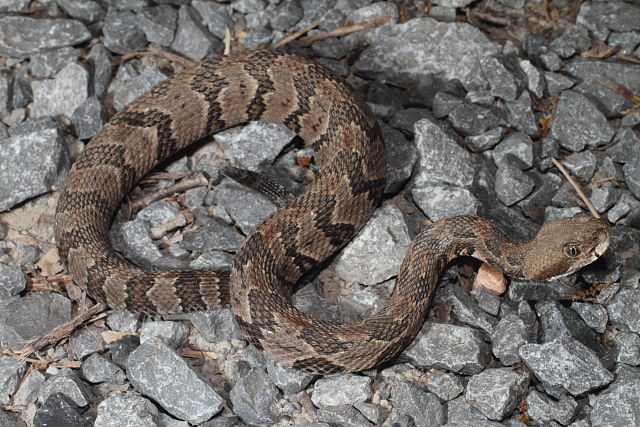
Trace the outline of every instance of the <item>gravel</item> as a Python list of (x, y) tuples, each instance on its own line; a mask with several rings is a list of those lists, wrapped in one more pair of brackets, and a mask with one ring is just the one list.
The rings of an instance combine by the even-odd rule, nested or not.
[[(439, 0), (426, 10), (419, 3), (363, 0), (235, 0), (214, 2), (197, 0), (61, 0), (38, 2), (0, 0), (0, 348), (0, 425), (136, 426), (219, 426), (264, 425), (307, 427), (334, 426), (524, 426), (523, 422), (543, 425), (612, 426), (640, 424), (640, 315), (640, 245), (640, 117), (629, 94), (640, 94), (640, 7), (633, 2), (582, 1), (575, 12), (567, 1), (554, 1), (554, 21), (544, 21), (544, 34), (527, 28), (541, 4), (536, 0)], [(150, 317), (111, 309), (23, 360), (11, 354), (68, 321), (93, 303), (71, 283), (54, 250), (53, 221), (59, 190), (72, 162), (110, 117), (150, 88), (193, 63), (222, 55), (229, 30), (231, 51), (267, 45), (318, 21), (303, 37), (369, 21), (386, 14), (387, 24), (303, 45), (304, 40), (288, 42), (284, 48), (326, 65), (352, 84), (379, 118), (388, 156), (384, 201), (358, 235), (315, 273), (304, 276), (293, 299), (297, 308), (324, 321), (351, 322), (381, 309), (392, 292), (398, 269), (412, 238), (430, 222), (458, 214), (478, 215), (494, 220), (516, 238), (530, 237), (543, 221), (582, 212), (584, 206), (551, 159), (562, 163), (611, 226), (611, 249), (598, 264), (550, 283), (511, 279), (507, 293), (499, 296), (481, 287), (468, 292), (477, 263), (457, 260), (442, 274), (420, 333), (398, 358), (363, 372), (319, 377), (287, 367), (249, 344), (230, 308)], [(124, 208), (114, 217), (110, 233), (115, 249), (142, 267), (229, 269), (244, 238), (277, 208), (268, 198), (223, 176), (228, 165), (261, 173), (296, 195), (317, 175), (316, 155), (290, 130), (275, 124), (250, 123), (222, 131), (167, 161), (128, 196), (134, 201), (203, 172), (210, 182), (150, 203), (137, 213)], [(517, 40), (502, 42), (470, 18), (489, 16), (507, 24)]]

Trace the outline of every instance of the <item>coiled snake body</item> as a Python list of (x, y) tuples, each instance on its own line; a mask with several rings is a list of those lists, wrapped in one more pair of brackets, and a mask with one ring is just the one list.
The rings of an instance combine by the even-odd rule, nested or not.
[[(291, 305), (291, 289), (304, 273), (313, 269), (345, 245), (365, 223), (381, 199), (385, 174), (385, 156), (379, 127), (366, 105), (357, 97), (349, 86), (327, 69), (299, 56), (271, 51), (260, 51), (210, 60), (162, 82), (112, 118), (75, 161), (58, 202), (55, 231), (59, 251), (75, 281), (86, 288), (93, 298), (115, 308), (141, 313), (156, 314), (206, 309), (230, 304), (249, 342), (285, 364), (303, 370), (322, 374), (363, 370), (395, 357), (412, 341), (423, 324), (438, 276), (450, 260), (458, 255), (471, 255), (497, 266), (511, 276), (541, 280), (578, 269), (597, 258), (609, 244), (605, 223), (583, 214), (546, 225), (534, 240), (523, 244), (514, 241), (501, 228), (477, 217), (461, 216), (439, 221), (416, 237), (400, 269), (394, 291), (382, 310), (355, 323), (341, 324), (318, 320), (299, 311)], [(318, 165), (317, 179), (299, 196), (290, 201), (249, 234), (237, 253), (231, 271), (145, 270), (131, 264), (111, 248), (108, 231), (114, 211), (133, 186), (156, 165), (194, 141), (229, 126), (255, 120), (280, 123), (297, 132), (315, 152)]]

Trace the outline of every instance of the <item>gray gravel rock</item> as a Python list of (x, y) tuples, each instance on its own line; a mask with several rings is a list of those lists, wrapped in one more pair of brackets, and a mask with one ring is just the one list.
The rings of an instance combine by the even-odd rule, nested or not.
[(390, 126), (382, 124), (383, 137), (385, 142), (385, 151), (387, 154), (387, 172), (385, 184), (385, 194), (395, 193), (399, 191), (406, 182), (411, 176), (418, 157), (417, 151), (412, 141), (407, 140), (403, 134)]
[(107, 48), (102, 44), (96, 44), (89, 52), (87, 59), (92, 68), (92, 80), (91, 78), (93, 93), (91, 93), (99, 99), (103, 98), (111, 81), (113, 68), (112, 61), (113, 59), (111, 54)]
[(174, 39), (171, 45), (171, 49), (195, 61), (199, 61), (208, 56), (216, 56), (221, 54), (223, 50), (223, 43), (218, 39), (214, 37), (210, 34), (197, 15), (189, 6), (181, 6), (178, 13), (177, 31)]
[(608, 320), (608, 315), (606, 310), (602, 305), (575, 301), (571, 303), (571, 308), (578, 313), (588, 326), (598, 333), (604, 333), (605, 331)]
[(94, 353), (86, 359), (82, 365), (81, 370), (82, 376), (88, 381), (95, 384), (107, 381), (114, 383), (122, 384), (126, 378), (126, 376), (122, 370), (116, 365), (98, 353)]
[(97, 415), (94, 426), (97, 427), (113, 427), (128, 426), (151, 427), (159, 426), (158, 408), (150, 401), (133, 392), (127, 392), (126, 394), (110, 396), (99, 404), (97, 410)]
[(470, 327), (427, 322), (412, 344), (402, 353), (409, 358), (414, 365), (423, 368), (429, 368), (444, 369), (463, 374), (476, 374), (484, 369), (490, 358), (489, 349), (479, 332)]
[(501, 424), (490, 421), (487, 418), (484, 414), (470, 404), (464, 396), (460, 396), (455, 399), (447, 403), (447, 422), (456, 426), (476, 426), (497, 427), (501, 425)]
[(499, 119), (494, 115), (490, 109), (479, 105), (463, 103), (456, 107), (448, 116), (449, 121), (456, 131), (464, 136), (472, 136), (479, 135), (490, 129), (497, 127), (500, 123)]
[(27, 8), (29, 4), (30, 0), (0, 0), (0, 12), (5, 12), (18, 11)]
[(590, 415), (590, 420), (593, 426), (626, 426), (637, 425), (640, 421), (640, 403), (637, 398), (640, 393), (640, 376), (636, 375), (629, 378), (620, 378), (607, 389), (599, 394)]
[(103, 19), (106, 15), (106, 11), (98, 2), (91, 0), (56, 0), (56, 2), (62, 9), (65, 13), (72, 17), (88, 23), (92, 23)]
[(78, 407), (85, 407), (90, 403), (91, 395), (90, 391), (87, 385), (79, 379), (75, 371), (68, 369), (62, 369), (55, 375), (46, 380), (38, 395), (38, 402), (43, 403), (51, 396), (57, 394), (62, 394)]
[[(23, 58), (40, 51), (79, 44), (91, 38), (89, 31), (81, 22), (69, 19), (38, 19), (22, 16), (5, 16), (0, 17), (0, 56)], [(30, 31), (23, 31), (26, 27)]]
[(150, 343), (154, 341), (159, 340), (168, 346), (174, 348), (178, 348), (186, 339), (189, 331), (187, 326), (184, 324), (179, 322), (165, 321), (158, 321), (154, 322), (146, 322), (142, 327), (140, 331), (140, 340), (141, 344)]
[(529, 382), (529, 377), (524, 373), (506, 368), (489, 368), (482, 372), (471, 377), (467, 385), (466, 399), (472, 406), (478, 409), (491, 420), (501, 420), (515, 409), (526, 392)]
[(140, 265), (151, 267), (160, 263), (163, 257), (159, 250), (149, 236), (147, 228), (142, 221), (137, 219), (114, 226), (111, 230), (111, 240), (114, 248), (124, 254), (127, 258)]
[(535, 421), (542, 422), (547, 422), (554, 421), (564, 425), (568, 425), (573, 417), (578, 404), (574, 399), (569, 396), (564, 395), (558, 400), (553, 400), (546, 395), (533, 389), (526, 397), (526, 413), (529, 418)]
[(591, 46), (591, 42), (588, 30), (584, 27), (580, 25), (575, 25), (570, 27), (569, 27), (558, 37), (551, 42), (550, 47), (562, 58), (568, 58), (576, 53), (580, 53), (590, 48)]
[(142, 344), (130, 355), (127, 361), (127, 375), (132, 384), (143, 394), (150, 397), (160, 404), (167, 412), (176, 417), (194, 424), (204, 422), (220, 411), (224, 404), (224, 400), (203, 380), (191, 368), (174, 350), (162, 343), (157, 341), (153, 343)]
[(499, 59), (494, 57), (480, 58), (480, 65), (486, 79), (489, 83), (490, 89), (492, 95), (509, 101), (513, 101), (516, 99), (518, 92), (518, 86), (513, 76)]
[(9, 300), (24, 290), (26, 285), (26, 277), (21, 268), (17, 266), (6, 266), (0, 263), (0, 302)]
[(620, 189), (614, 183), (609, 181), (601, 184), (601, 186), (597, 187), (592, 191), (590, 199), (597, 212), (602, 213), (606, 212), (609, 209), (615, 204), (620, 196)]
[(628, 332), (622, 332), (618, 337), (618, 348), (617, 361), (628, 365), (635, 366), (640, 365), (640, 336), (634, 333)]
[(266, 366), (269, 376), (275, 385), (286, 395), (292, 395), (297, 393), (306, 388), (309, 383), (316, 377), (312, 374), (285, 366), (270, 358), (266, 358)]
[(485, 132), (479, 135), (474, 135), (465, 137), (465, 145), (473, 152), (482, 152), (490, 149), (497, 145), (501, 141), (504, 134), (504, 128), (500, 127), (496, 127)]
[(53, 293), (33, 292), (26, 296), (12, 300), (6, 304), (0, 312), (0, 347), (13, 350), (21, 349), (25, 342), (38, 338), (48, 333), (60, 324), (70, 320), (71, 314), (71, 305), (70, 300), (58, 294)]
[(568, 90), (563, 92), (558, 103), (551, 128), (551, 136), (557, 139), (561, 146), (572, 151), (580, 151), (587, 146), (597, 146), (607, 144), (613, 136), (614, 131), (602, 113), (586, 98), (582, 95), (572, 90)]
[(126, 335), (115, 341), (110, 342), (105, 346), (111, 351), (111, 361), (123, 368), (126, 368), (129, 357), (133, 351), (139, 347), (140, 343), (139, 338), (134, 335)]
[(631, 159), (625, 163), (623, 169), (625, 181), (629, 189), (637, 199), (640, 199), (640, 152), (636, 152), (631, 155)]
[(237, 415), (245, 422), (252, 425), (263, 424), (269, 424), (277, 422), (282, 415), (278, 409), (278, 403), (282, 395), (262, 368), (253, 368), (244, 376), (237, 381), (231, 390), (229, 395), (233, 408), (234, 413)]
[(589, 181), (596, 169), (596, 158), (592, 151), (582, 151), (584, 152), (574, 153), (568, 156), (564, 159), (563, 164), (573, 175), (585, 181)]
[(104, 26), (102, 31), (104, 36), (104, 46), (114, 53), (123, 55), (133, 51), (142, 50), (148, 43), (144, 31), (140, 27), (137, 16), (133, 12), (127, 11), (110, 10), (107, 15), (104, 21)]
[(356, 70), (385, 75), (391, 78), (404, 79), (433, 74), (441, 74), (444, 79), (458, 79), (464, 84), (469, 84), (477, 78), (478, 68), (477, 59), (494, 55), (499, 52), (499, 45), (490, 41), (478, 29), (464, 23), (442, 23), (430, 18), (417, 18), (404, 23), (379, 27), (371, 32), (369, 47), (361, 54), (354, 66)]
[(525, 91), (514, 101), (505, 101), (504, 103), (507, 114), (507, 123), (519, 131), (527, 132), (525, 133), (534, 137), (539, 137), (539, 130), (537, 122), (533, 112), (531, 97), (527, 91)]
[(26, 368), (26, 362), (16, 360), (9, 356), (3, 356), (0, 360), (0, 405), (8, 405), (12, 396), (16, 392), (22, 376)]
[(211, 218), (203, 213), (196, 213), (196, 225), (202, 227), (202, 231), (191, 233), (185, 236), (180, 243), (181, 247), (187, 250), (205, 251), (206, 250), (222, 250), (229, 251), (237, 249), (243, 240), (243, 235), (230, 226), (217, 219)]
[(126, 311), (118, 310), (111, 310), (107, 317), (107, 325), (111, 330), (125, 332), (130, 332), (135, 333), (137, 332), (140, 319), (140, 315), (131, 313)]
[[(23, 379), (13, 397), (13, 405), (26, 406), (33, 404), (36, 400), (39, 392), (45, 380), (45, 375), (37, 370), (31, 370)], [(2, 424), (0, 421), (0, 427)]]
[(76, 137), (80, 139), (89, 139), (96, 135), (106, 120), (106, 112), (101, 102), (95, 97), (89, 97), (75, 109), (71, 117), (71, 120), (75, 130)]
[(263, 195), (255, 191), (249, 189), (231, 180), (227, 179), (222, 182), (216, 190), (214, 200), (218, 207), (223, 207), (225, 211), (240, 228), (246, 235), (277, 209), (276, 206)]
[(340, 405), (340, 406), (321, 408), (317, 411), (317, 421), (321, 421), (320, 425), (313, 424), (309, 427), (323, 427), (327, 426), (348, 427), (371, 427), (371, 423), (357, 410), (353, 406), (347, 405)]
[(156, 69), (145, 69), (142, 73), (134, 77), (123, 82), (117, 81), (117, 82), (113, 91), (113, 106), (117, 111), (121, 111), (124, 107), (144, 93), (152, 87), (167, 78), (165, 74)]
[(508, 136), (495, 147), (492, 152), (492, 156), (495, 164), (499, 167), (503, 164), (507, 155), (510, 154), (514, 155), (522, 164), (526, 168), (533, 166), (533, 143), (530, 137), (525, 132), (514, 132)]
[(576, 312), (554, 301), (542, 301), (535, 304), (535, 309), (538, 315), (540, 323), (540, 334), (541, 342), (545, 343), (550, 342), (564, 336), (573, 338), (586, 346), (598, 354), (602, 353), (602, 348), (597, 335), (582, 319)]
[(444, 401), (449, 401), (457, 397), (464, 391), (464, 387), (459, 377), (456, 376), (450, 373), (443, 373), (435, 372), (427, 381), (425, 385), (428, 391), (432, 392)]
[(177, 24), (176, 23), (178, 14), (176, 10), (169, 5), (163, 4), (158, 6), (143, 8), (138, 14), (138, 22), (145, 34), (146, 38), (149, 42), (158, 44), (162, 46), (169, 46), (173, 42)]
[(47, 80), (34, 80), (31, 84), (34, 99), (33, 114), (34, 118), (64, 114), (68, 117), (72, 117), (75, 110), (85, 102), (88, 96), (89, 82), (89, 74), (85, 67), (76, 63), (70, 63), (60, 70), (53, 79)]
[(464, 324), (475, 327), (489, 334), (491, 334), (497, 321), (482, 310), (470, 295), (470, 294), (456, 284), (448, 284), (436, 294), (436, 302), (440, 302), (446, 304), (451, 307), (451, 312), (456, 320)]
[(603, 367), (596, 354), (574, 339), (565, 336), (544, 344), (525, 344), (520, 349), (520, 355), (527, 366), (541, 381), (554, 387), (561, 387), (572, 395), (579, 395), (590, 390), (609, 384), (613, 379), (613, 375)]
[(552, 72), (545, 72), (544, 75), (548, 94), (553, 96), (559, 94), (563, 91), (572, 87), (575, 83), (575, 81), (569, 77), (568, 77), (563, 74)]
[(57, 49), (49, 50), (32, 55), (29, 61), (29, 71), (32, 76), (39, 78), (50, 78), (68, 64), (76, 61), (80, 54), (80, 50), (70, 47), (63, 47)]
[(274, 30), (285, 31), (292, 27), (302, 19), (303, 15), (303, 10), (298, 0), (291, 0), (286, 2), (282, 2), (272, 10), (269, 12), (269, 23)]
[(229, 307), (209, 310), (193, 312), (168, 316), (172, 319), (179, 320), (189, 320), (206, 341), (211, 343), (224, 341), (234, 339), (243, 339), (244, 336), (237, 323)]
[(526, 174), (520, 169), (518, 160), (513, 154), (507, 154), (498, 169), (495, 181), (495, 191), (500, 201), (508, 207), (523, 199), (531, 193), (535, 186), (535, 182)]
[(630, 3), (618, 2), (610, 2), (590, 1), (582, 4), (578, 15), (575, 22), (584, 25), (592, 31), (605, 28), (616, 31), (628, 31), (640, 29), (640, 7)]
[(428, 183), (437, 183), (448, 184), (463, 187), (469, 187), (472, 183), (474, 175), (471, 155), (458, 145), (434, 123), (425, 119), (414, 124), (415, 142), (419, 156), (418, 172), (414, 179), (414, 184), (418, 187), (423, 186)]
[(79, 414), (74, 404), (67, 399), (64, 395), (58, 394), (53, 394), (38, 408), (33, 418), (33, 426), (62, 426), (85, 427), (89, 427), (93, 425), (93, 420)]
[[(335, 270), (338, 276), (345, 281), (353, 281), (367, 285), (373, 285), (384, 281), (396, 275), (410, 243), (410, 238), (402, 214), (395, 206), (387, 205), (375, 211), (372, 217), (358, 234), (345, 248), (338, 256), (334, 264)], [(371, 259), (376, 259), (377, 263), (372, 263)]]
[(101, 350), (104, 344), (99, 331), (92, 327), (87, 327), (76, 330), (69, 339), (69, 344), (76, 359), (81, 360), (88, 356)]
[(212, 35), (222, 40), (225, 36), (225, 28), (232, 30), (234, 25), (233, 21), (227, 10), (227, 7), (221, 4), (202, 0), (194, 0), (191, 5), (198, 11), (200, 15), (206, 23), (209, 31)]
[(441, 119), (449, 115), (455, 108), (463, 103), (463, 100), (453, 95), (449, 94), (445, 92), (439, 92), (434, 96), (433, 105), (433, 113), (435, 117)]
[(475, 197), (472, 192), (467, 189), (443, 184), (426, 184), (420, 187), (415, 187), (410, 191), (414, 201), (430, 220), (437, 221), (443, 218), (455, 215), (476, 215), (478, 207), (480, 202)]
[(640, 333), (640, 313), (635, 309), (640, 303), (640, 290), (623, 289), (615, 295), (610, 303), (606, 306), (609, 317), (612, 322), (624, 326), (629, 330), (636, 333)]
[(534, 66), (530, 61), (525, 59), (518, 60), (519, 67), (525, 75), (526, 79), (527, 88), (535, 97), (539, 99), (544, 96), (545, 86), (545, 79), (543, 73)]
[(369, 399), (371, 395), (371, 378), (364, 376), (349, 374), (344, 375), (330, 376), (317, 380), (314, 386), (311, 400), (316, 406), (320, 407), (346, 405), (352, 405), (358, 402), (363, 402)]
[(390, 399), (395, 409), (402, 414), (410, 416), (416, 427), (434, 427), (443, 425), (445, 418), (444, 410), (439, 400), (435, 394), (422, 390), (414, 385), (405, 382), (395, 381), (392, 385), (391, 397)]
[(531, 335), (530, 328), (521, 318), (514, 314), (509, 314), (500, 319), (491, 336), (492, 350), (493, 354), (498, 358), (503, 365), (508, 366), (512, 365), (520, 361), (519, 348), (523, 345), (531, 341)]

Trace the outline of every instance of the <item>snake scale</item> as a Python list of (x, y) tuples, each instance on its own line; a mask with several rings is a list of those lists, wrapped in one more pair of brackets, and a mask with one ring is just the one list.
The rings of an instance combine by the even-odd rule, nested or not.
[[(584, 214), (548, 223), (530, 243), (516, 242), (498, 226), (477, 217), (459, 216), (441, 220), (417, 235), (399, 271), (395, 288), (383, 309), (355, 323), (340, 324), (319, 320), (297, 310), (291, 303), (291, 291), (297, 281), (343, 247), (364, 225), (382, 198), (386, 165), (381, 131), (367, 105), (359, 99), (348, 84), (324, 67), (296, 55), (268, 50), (225, 56), (202, 63), (159, 84), (111, 118), (75, 161), (59, 199), (55, 221), (55, 231), (59, 252), (75, 282), (86, 288), (91, 297), (112, 307), (138, 313), (161, 314), (213, 308), (230, 305), (249, 342), (285, 364), (301, 370), (323, 374), (363, 370), (395, 357), (414, 339), (424, 321), (440, 273), (453, 258), (467, 254), (493, 264), (515, 278), (544, 279), (576, 270), (598, 257), (609, 245), (606, 223)], [(110, 246), (109, 225), (119, 204), (137, 182), (155, 166), (198, 139), (232, 125), (256, 120), (282, 124), (298, 133), (315, 152), (318, 170), (316, 178), (301, 194), (285, 204), (248, 235), (238, 251), (230, 271), (144, 270), (130, 263)]]

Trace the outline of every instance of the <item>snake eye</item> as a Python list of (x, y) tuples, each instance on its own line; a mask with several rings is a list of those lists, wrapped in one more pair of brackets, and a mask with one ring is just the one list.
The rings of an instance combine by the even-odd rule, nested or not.
[(564, 249), (565, 254), (571, 257), (577, 257), (580, 253), (580, 251), (577, 246), (573, 245), (566, 245)]

